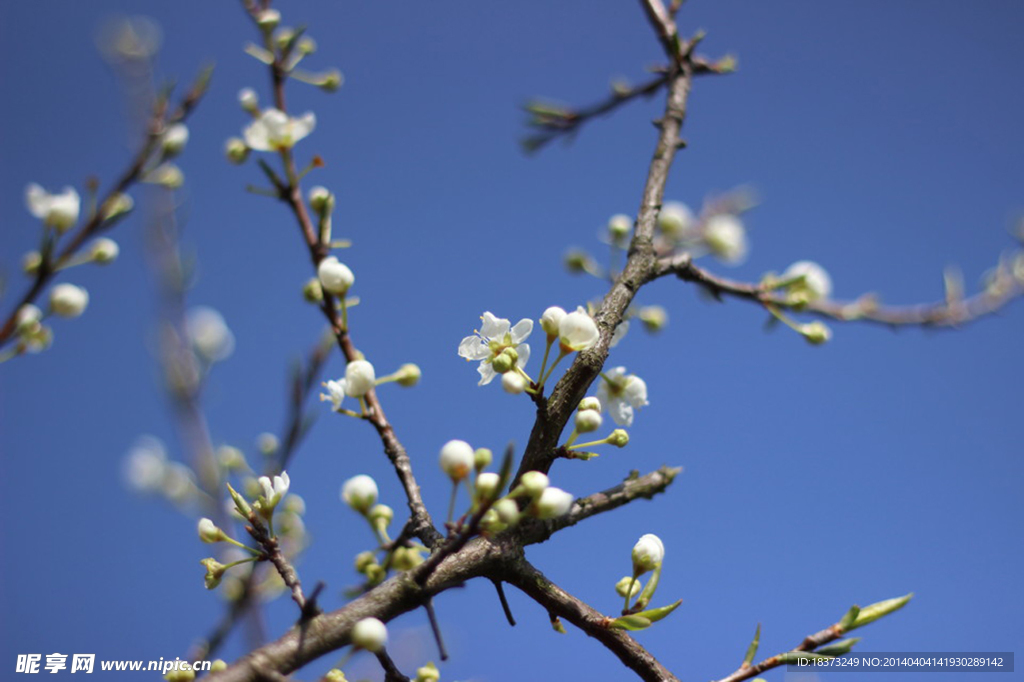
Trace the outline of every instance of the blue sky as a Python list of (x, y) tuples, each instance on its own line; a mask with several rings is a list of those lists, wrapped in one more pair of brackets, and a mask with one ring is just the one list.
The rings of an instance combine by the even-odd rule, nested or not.
[[(642, 291), (639, 302), (666, 306), (671, 324), (658, 338), (632, 331), (609, 359), (646, 378), (651, 403), (638, 414), (630, 445), (589, 462), (561, 462), (552, 472), (554, 483), (580, 496), (613, 485), (632, 469), (685, 466), (669, 494), (573, 528), (527, 554), (550, 578), (600, 610), (620, 607), (612, 586), (629, 568), (629, 550), (641, 533), (658, 533), (668, 549), (659, 597), (685, 599), (677, 613), (637, 638), (684, 681), (718, 679), (735, 669), (759, 621), (764, 654), (781, 651), (839, 618), (847, 607), (915, 591), (908, 609), (863, 631), (862, 651), (1010, 651), (1019, 643), (1024, 467), (1019, 428), (1023, 307), (952, 333), (836, 325), (832, 343), (815, 349), (784, 329), (764, 333), (764, 312), (744, 303), (706, 304), (682, 283), (664, 280)], [(560, 256), (573, 245), (604, 253), (595, 236), (610, 214), (635, 212), (655, 136), (656, 101), (636, 103), (532, 158), (519, 153), (523, 102), (535, 95), (581, 104), (603, 96), (613, 76), (639, 81), (660, 52), (637, 4), (530, 1), (509, 4), (281, 3), (286, 24), (305, 24), (320, 46), (310, 65), (342, 69), (347, 82), (334, 96), (297, 83), (289, 87), (293, 112), (316, 111), (318, 130), (296, 148), (301, 160), (320, 153), (328, 164), (309, 179), (336, 191), (335, 233), (355, 242), (341, 257), (355, 270), (361, 304), (351, 315), (355, 342), (381, 370), (416, 361), (425, 371), (420, 387), (381, 391), (435, 515), (442, 515), (448, 494), (435, 456), (451, 437), (494, 448), (527, 440), (532, 412), (529, 401), (476, 385), (476, 372), (454, 353), (485, 309), (514, 320), (601, 296), (602, 283), (564, 274)], [(808, 257), (828, 267), (840, 298), (877, 290), (888, 303), (940, 299), (943, 267), (959, 263), (970, 287), (1013, 241), (1008, 231), (1024, 204), (1021, 6), (993, 0), (981, 4), (688, 2), (679, 19), (685, 31), (707, 28), (704, 53), (739, 55), (737, 75), (698, 81), (667, 197), (698, 206), (707, 194), (749, 183), (763, 200), (747, 219), (753, 250), (745, 265), (711, 269), (749, 281)], [(224, 607), (203, 588), (194, 520), (124, 489), (119, 476), (123, 456), (140, 434), (154, 434), (179, 451), (150, 348), (156, 305), (138, 216), (114, 230), (123, 252), (112, 267), (74, 269), (67, 278), (91, 291), (85, 316), (56, 323), (53, 349), (0, 366), (0, 442), (8, 519), (1, 534), (2, 666), (21, 653), (94, 653), (106, 659), (174, 658), (210, 628)], [(204, 400), (214, 440), (252, 451), (257, 433), (278, 430), (284, 418), (286, 366), (318, 337), (322, 317), (300, 299), (309, 261), (286, 210), (242, 189), (261, 180), (256, 166), (230, 167), (222, 157), (223, 142), (246, 125), (235, 94), (248, 85), (268, 99), (266, 73), (240, 50), (253, 29), (234, 3), (97, 2), (0, 5), (0, 79), (6, 96), (0, 150), (0, 261), (12, 284), (0, 307), (5, 316), (24, 283), (16, 270), (21, 254), (35, 246), (38, 224), (24, 209), (24, 185), (79, 186), (92, 173), (108, 182), (126, 162), (130, 142), (123, 93), (95, 49), (95, 29), (112, 13), (146, 14), (163, 26), (160, 73), (184, 83), (204, 62), (216, 62), (213, 89), (192, 121), (181, 201), (186, 246), (199, 258), (199, 277), (189, 301), (221, 309), (237, 338), (236, 354), (213, 372)], [(541, 608), (510, 591), (519, 626), (509, 629), (487, 583), (440, 597), (436, 606), (454, 658), (441, 668), (444, 680), (621, 679), (616, 659), (576, 630), (556, 636)], [(324, 410), (289, 472), (315, 543), (298, 568), (306, 582), (327, 581), (324, 606), (339, 608), (342, 588), (358, 581), (351, 560), (372, 538), (337, 498), (342, 480), (361, 472), (377, 477), (384, 501), (399, 509), (401, 492), (370, 429)], [(396, 657), (408, 673), (435, 655), (420, 612), (393, 623)], [(282, 599), (268, 606), (271, 633), (281, 634), (295, 614)], [(357, 662), (352, 670), (380, 680), (375, 666)], [(298, 677), (312, 679), (330, 662), (323, 660)], [(233, 638), (225, 656), (242, 654), (244, 642)], [(342, 374), (341, 357), (332, 357), (327, 373)]]

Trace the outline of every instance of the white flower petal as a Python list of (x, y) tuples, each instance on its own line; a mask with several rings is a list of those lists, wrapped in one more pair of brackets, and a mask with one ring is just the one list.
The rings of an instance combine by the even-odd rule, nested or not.
[(532, 331), (533, 325), (533, 320), (524, 318), (517, 323), (511, 330), (511, 339), (513, 343), (518, 344), (524, 341), (529, 336)]
[(486, 360), (490, 355), (490, 350), (480, 337), (476, 336), (465, 337), (460, 343), (458, 354), (468, 360), (475, 361)]
[(517, 366), (524, 369), (530, 357), (531, 350), (529, 344), (520, 344), (516, 349), (518, 355)]
[(620, 399), (612, 399), (609, 403), (607, 407), (609, 414), (615, 423), (621, 426), (631, 426), (633, 421), (634, 412), (632, 406)]
[(495, 339), (501, 341), (503, 336), (510, 330), (510, 320), (498, 318), (489, 312), (484, 312), (481, 318), (483, 324), (479, 334), (488, 339)]
[(478, 367), (478, 371), (481, 376), (481, 378), (477, 385), (481, 386), (489, 384), (494, 378), (496, 374), (490, 362), (486, 361), (482, 361)]

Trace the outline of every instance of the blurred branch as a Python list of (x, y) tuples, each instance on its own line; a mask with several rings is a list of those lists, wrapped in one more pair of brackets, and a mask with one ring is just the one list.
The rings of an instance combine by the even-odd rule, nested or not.
[(326, 343), (322, 339), (310, 350), (304, 363), (298, 363), (292, 372), (288, 403), (288, 414), (281, 447), (278, 455), (277, 470), (269, 473), (278, 473), (286, 469), (298, 446), (308, 431), (311, 424), (310, 417), (304, 408), (306, 400), (317, 384), (327, 360), (333, 340), (328, 338)]
[[(901, 306), (882, 306), (874, 295), (865, 295), (853, 301), (837, 301), (827, 300), (813, 301), (798, 310), (843, 322), (862, 321), (893, 327), (906, 326), (918, 326), (938, 328), (955, 328), (993, 314), (1024, 294), (1024, 269), (1003, 264), (997, 268), (990, 283), (982, 292), (967, 298), (955, 294), (947, 296), (946, 300), (928, 304)], [(726, 296), (779, 308), (795, 308), (784, 296), (769, 288), (766, 284), (742, 282), (718, 276), (696, 265), (689, 253), (678, 254), (659, 259), (655, 276), (675, 275), (679, 279), (701, 285), (716, 297)]]
[(172, 113), (168, 114), (168, 102), (166, 97), (159, 97), (156, 101), (143, 143), (127, 167), (104, 196), (86, 222), (72, 234), (55, 259), (44, 258), (37, 269), (33, 282), (0, 327), (0, 348), (12, 339), (16, 326), (18, 312), (23, 306), (34, 302), (62, 265), (72, 259), (87, 240), (113, 226), (116, 220), (107, 220), (104, 210), (119, 195), (124, 193), (139, 181), (159, 148), (163, 134), (169, 125), (185, 121), (199, 103), (209, 84), (210, 71), (206, 70), (200, 74)]

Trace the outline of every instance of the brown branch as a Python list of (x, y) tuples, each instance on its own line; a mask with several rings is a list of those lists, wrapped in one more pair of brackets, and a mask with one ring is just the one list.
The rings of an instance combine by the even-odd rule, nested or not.
[(246, 529), (250, 535), (259, 545), (263, 550), (265, 559), (274, 566), (285, 585), (290, 589), (292, 598), (300, 608), (303, 619), (307, 619), (307, 601), (304, 595), (298, 575), (294, 568), (282, 552), (277, 538), (271, 536), (269, 531), (257, 515), (256, 511), (250, 512)]
[[(573, 411), (599, 373), (607, 356), (612, 335), (640, 287), (653, 278), (656, 264), (653, 240), (656, 217), (662, 203), (669, 170), (682, 141), (680, 135), (693, 76), (691, 62), (682, 58), (678, 67), (669, 75), (668, 94), (664, 115), (658, 123), (660, 133), (648, 172), (633, 238), (625, 267), (606, 295), (595, 316), (601, 337), (594, 348), (579, 354), (570, 368), (554, 388), (548, 400), (539, 402), (536, 419), (516, 479), (527, 471), (535, 470), (547, 473), (554, 459), (559, 437)], [(646, 0), (645, 7), (660, 6), (659, 0)]]
[[(1001, 268), (997, 274), (997, 284), (969, 298), (956, 298), (928, 304), (901, 306), (881, 306), (874, 296), (866, 295), (854, 301), (813, 301), (800, 310), (811, 314), (844, 322), (861, 321), (893, 327), (902, 326), (918, 326), (938, 328), (956, 328), (997, 312), (1014, 300), (1024, 295), (1024, 281), (1006, 268)], [(655, 276), (674, 275), (682, 280), (699, 284), (718, 297), (726, 296), (781, 308), (795, 308), (784, 296), (765, 285), (738, 281), (718, 276), (696, 265), (688, 252), (660, 258)]]
[[(761, 673), (786, 663), (785, 654), (791, 652), (785, 652), (770, 657), (754, 665), (742, 666), (728, 676), (716, 682), (739, 682), (753, 677)], [(846, 631), (838, 623), (806, 637), (801, 644), (794, 648), (792, 652), (812, 652), (817, 648), (842, 637)]]
[(503, 577), (505, 581), (515, 586), (555, 616), (566, 619), (591, 637), (595, 638), (641, 678), (649, 682), (664, 682), (678, 679), (629, 635), (625, 630), (609, 628), (611, 619), (558, 587), (524, 559), (516, 563), (513, 571)]

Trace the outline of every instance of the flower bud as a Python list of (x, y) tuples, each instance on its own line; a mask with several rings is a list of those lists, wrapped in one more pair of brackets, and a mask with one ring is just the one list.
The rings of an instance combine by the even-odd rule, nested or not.
[(657, 332), (662, 330), (667, 324), (667, 313), (663, 307), (655, 305), (642, 307), (637, 315), (647, 331), (652, 332)]
[(567, 314), (559, 323), (559, 339), (563, 351), (584, 351), (593, 347), (599, 339), (599, 332), (595, 322), (580, 305), (575, 312)]
[(526, 390), (527, 386), (526, 380), (520, 374), (513, 372), (508, 372), (502, 375), (502, 386), (505, 391), (510, 394), (517, 395), (522, 393)]
[(50, 309), (56, 314), (62, 317), (73, 318), (81, 315), (87, 307), (89, 299), (88, 292), (84, 289), (71, 284), (58, 284), (50, 291)]
[(324, 682), (349, 682), (341, 669), (333, 668), (326, 673), (323, 678)]
[(631, 576), (625, 576), (616, 583), (615, 589), (619, 596), (623, 598), (632, 598), (638, 594), (641, 590), (641, 584)]
[(575, 422), (576, 430), (580, 433), (587, 433), (595, 431), (601, 427), (602, 419), (600, 412), (592, 409), (579, 410), (576, 415)]
[(388, 638), (387, 633), (387, 629), (384, 623), (378, 619), (370, 617), (360, 620), (352, 627), (351, 638), (352, 642), (357, 646), (368, 651), (375, 653), (379, 652), (384, 649)]
[(394, 516), (394, 511), (390, 506), (383, 504), (375, 504), (369, 511), (367, 515), (368, 520), (376, 527), (381, 527), (386, 528), (390, 523)]
[(333, 255), (322, 260), (318, 267), (318, 277), (325, 291), (338, 295), (344, 295), (354, 283), (354, 275), (351, 270)]
[(607, 440), (608, 444), (618, 447), (624, 447), (628, 444), (629, 440), (628, 432), (623, 429), (615, 429), (610, 435)]
[(246, 87), (240, 90), (238, 94), (238, 100), (243, 110), (254, 114), (258, 109), (258, 94), (251, 88)]
[(354, 360), (347, 365), (345, 375), (345, 392), (349, 397), (362, 398), (375, 386), (376, 379), (373, 365), (369, 362), (365, 360)]
[(308, 55), (314, 53), (317, 47), (315, 40), (308, 36), (304, 36), (296, 43), (296, 51), (302, 55)]
[(201, 565), (205, 567), (207, 571), (204, 580), (205, 587), (209, 590), (215, 589), (219, 585), (227, 567), (213, 558), (207, 558), (200, 561)]
[(323, 301), (323, 289), (319, 279), (314, 277), (309, 279), (303, 287), (303, 297), (307, 302), (317, 304)]
[(680, 202), (666, 202), (661, 208), (657, 220), (657, 226), (666, 237), (674, 242), (691, 236), (696, 222), (694, 215), (688, 206)]
[(279, 49), (284, 49), (292, 40), (295, 36), (295, 30), (289, 27), (283, 27), (274, 33), (274, 40)]
[(491, 450), (487, 448), (479, 448), (474, 451), (474, 469), (479, 472), (485, 469), (493, 460), (493, 454)]
[(827, 271), (815, 262), (804, 260), (791, 264), (781, 276), (784, 281), (802, 277), (802, 281), (790, 285), (786, 290), (791, 294), (803, 296), (806, 301), (811, 301), (830, 298), (832, 290), (832, 281)]
[(425, 561), (416, 547), (397, 547), (392, 558), (391, 566), (397, 570), (402, 571), (409, 571)]
[(34, 275), (38, 270), (42, 263), (42, 257), (39, 251), (29, 251), (22, 257), (22, 271), (27, 275)]
[(167, 682), (194, 682), (196, 674), (194, 670), (190, 668), (174, 668), (165, 673), (163, 679)]
[(367, 475), (358, 475), (347, 480), (343, 485), (341, 491), (341, 499), (353, 509), (362, 514), (367, 514), (378, 498), (378, 488), (374, 479)]
[(400, 366), (396, 374), (396, 381), (400, 386), (407, 387), (415, 386), (419, 382), (422, 373), (418, 365), (411, 363), (407, 363)]
[(315, 186), (309, 191), (308, 198), (311, 209), (318, 213), (329, 213), (333, 210), (335, 202), (333, 194), (323, 186)]
[(550, 519), (559, 517), (569, 512), (572, 506), (574, 499), (573, 495), (556, 487), (550, 486), (544, 489), (536, 503), (536, 514), (539, 519)]
[(504, 498), (499, 500), (493, 505), (492, 510), (496, 512), (500, 521), (507, 526), (511, 527), (517, 524), (520, 518), (521, 514), (518, 506), (514, 500), (508, 498)]
[(265, 432), (258, 435), (256, 441), (256, 445), (259, 452), (264, 456), (268, 457), (276, 454), (279, 449), (280, 445), (279, 439), (272, 433)]
[(114, 240), (107, 238), (99, 238), (92, 243), (89, 253), (92, 260), (98, 264), (105, 265), (114, 261), (119, 254), (119, 246)]
[(227, 140), (225, 144), (225, 153), (229, 161), (234, 164), (241, 164), (247, 159), (250, 149), (242, 139), (237, 137), (232, 137)]
[(428, 662), (427, 664), (417, 669), (415, 678), (413, 682), (439, 682), (440, 678), (440, 674), (436, 665), (432, 662)]
[(134, 202), (130, 195), (122, 193), (116, 193), (108, 198), (99, 211), (104, 222), (108, 222), (120, 217), (130, 212), (134, 206)]
[(831, 339), (831, 329), (819, 321), (813, 321), (801, 326), (799, 331), (810, 344), (815, 345), (820, 345), (825, 343)]
[(664, 546), (659, 537), (653, 534), (645, 534), (637, 541), (632, 550), (632, 558), (634, 575), (639, 576), (660, 566), (663, 561), (665, 551)]
[(368, 550), (359, 553), (356, 557), (355, 562), (355, 569), (361, 574), (365, 574), (369, 567), (377, 563), (376, 557), (374, 552)]
[(477, 498), (481, 502), (488, 501), (494, 498), (497, 494), (500, 481), (500, 476), (496, 473), (486, 472), (488, 473), (480, 473), (477, 477), (475, 486)]
[(256, 18), (257, 23), (263, 30), (270, 30), (274, 28), (280, 23), (281, 15), (279, 11), (275, 9), (265, 9), (260, 11)]
[(712, 253), (726, 263), (737, 264), (745, 259), (748, 249), (745, 228), (737, 216), (729, 214), (717, 214), (708, 219), (705, 226), (704, 237), (705, 244)]
[(290, 486), (290, 478), (286, 472), (282, 471), (280, 475), (275, 475), (272, 480), (269, 476), (262, 476), (258, 478), (258, 482), (262, 489), (265, 504), (263, 508), (265, 512), (271, 512), (287, 493)]
[(339, 89), (343, 82), (343, 74), (337, 69), (331, 69), (324, 73), (319, 84), (319, 87), (326, 92), (333, 92)]
[(562, 320), (566, 315), (566, 311), (560, 307), (556, 306), (551, 306), (545, 310), (540, 320), (540, 325), (549, 338), (557, 337), (559, 332), (559, 326)]
[(564, 258), (564, 263), (567, 270), (571, 273), (584, 273), (593, 269), (593, 262), (589, 255), (582, 251), (574, 250), (566, 254)]
[(595, 397), (589, 396), (581, 400), (578, 406), (578, 411), (591, 410), (595, 410), (599, 412), (603, 409), (600, 400)]
[(623, 214), (616, 214), (610, 218), (607, 227), (610, 239), (614, 243), (621, 242), (627, 238), (633, 226), (633, 221), (630, 216)]
[(210, 544), (220, 542), (224, 537), (223, 531), (218, 527), (214, 523), (211, 519), (203, 517), (199, 520), (197, 529), (200, 539), (205, 543)]
[(178, 155), (184, 150), (189, 138), (189, 130), (185, 124), (179, 122), (168, 126), (163, 135), (161, 143), (163, 152), (166, 157), (172, 157)]
[(184, 175), (179, 167), (171, 163), (162, 163), (151, 171), (146, 174), (144, 181), (153, 184), (159, 185), (168, 189), (179, 189), (184, 183)]
[(537, 497), (549, 486), (549, 479), (547, 475), (538, 471), (530, 471), (523, 474), (520, 480), (520, 486), (532, 497)]
[(469, 444), (461, 440), (451, 440), (442, 447), (440, 455), (440, 465), (442, 470), (456, 483), (466, 478), (474, 464), (474, 450)]

